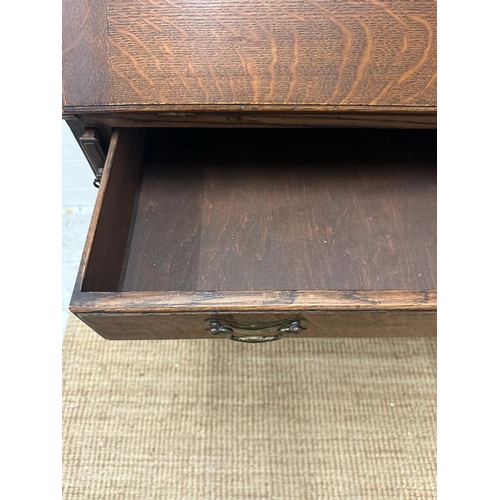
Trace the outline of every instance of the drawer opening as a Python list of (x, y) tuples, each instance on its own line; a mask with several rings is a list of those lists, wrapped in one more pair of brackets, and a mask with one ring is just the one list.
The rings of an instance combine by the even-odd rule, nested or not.
[(337, 290), (432, 290), (436, 288), (436, 130), (300, 129), (118, 129), (114, 133), (96, 209), (95, 228), (88, 241), (88, 254), (84, 256), (82, 292), (161, 292)]

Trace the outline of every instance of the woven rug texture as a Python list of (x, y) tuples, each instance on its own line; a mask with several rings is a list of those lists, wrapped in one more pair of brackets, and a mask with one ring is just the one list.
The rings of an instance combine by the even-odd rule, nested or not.
[(63, 500), (137, 500), (279, 500), (335, 499), (364, 500), (436, 499), (436, 340), (427, 338), (377, 339), (289, 339), (262, 345), (241, 344), (224, 339), (144, 341), (106, 341), (74, 317), (70, 317), (63, 344)]

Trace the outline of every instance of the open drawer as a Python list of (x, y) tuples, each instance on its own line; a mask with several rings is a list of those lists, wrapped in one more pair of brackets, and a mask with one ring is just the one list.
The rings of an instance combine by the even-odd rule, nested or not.
[(114, 130), (70, 309), (99, 334), (108, 339), (227, 338), (251, 342), (308, 337), (431, 336), (436, 335), (436, 131), (428, 130), (308, 129), (122, 129)]

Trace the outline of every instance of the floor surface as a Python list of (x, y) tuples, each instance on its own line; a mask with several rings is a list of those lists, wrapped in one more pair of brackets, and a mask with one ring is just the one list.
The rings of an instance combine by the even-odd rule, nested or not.
[(223, 340), (106, 341), (75, 317), (71, 317), (63, 341), (63, 500), (432, 500), (436, 498), (436, 338), (310, 339), (286, 339), (256, 346)]

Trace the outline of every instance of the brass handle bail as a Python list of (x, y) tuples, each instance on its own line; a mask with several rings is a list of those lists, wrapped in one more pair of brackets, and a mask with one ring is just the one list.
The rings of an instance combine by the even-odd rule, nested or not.
[[(208, 319), (209, 325), (208, 332), (212, 335), (224, 334), (231, 340), (246, 343), (260, 343), (280, 340), (284, 334), (298, 334), (305, 329), (301, 323), (301, 318), (291, 318), (280, 321), (259, 323), (240, 323), (231, 320), (217, 319)], [(235, 335), (233, 328), (245, 330), (261, 330), (273, 327), (277, 327), (277, 333), (273, 335)]]

